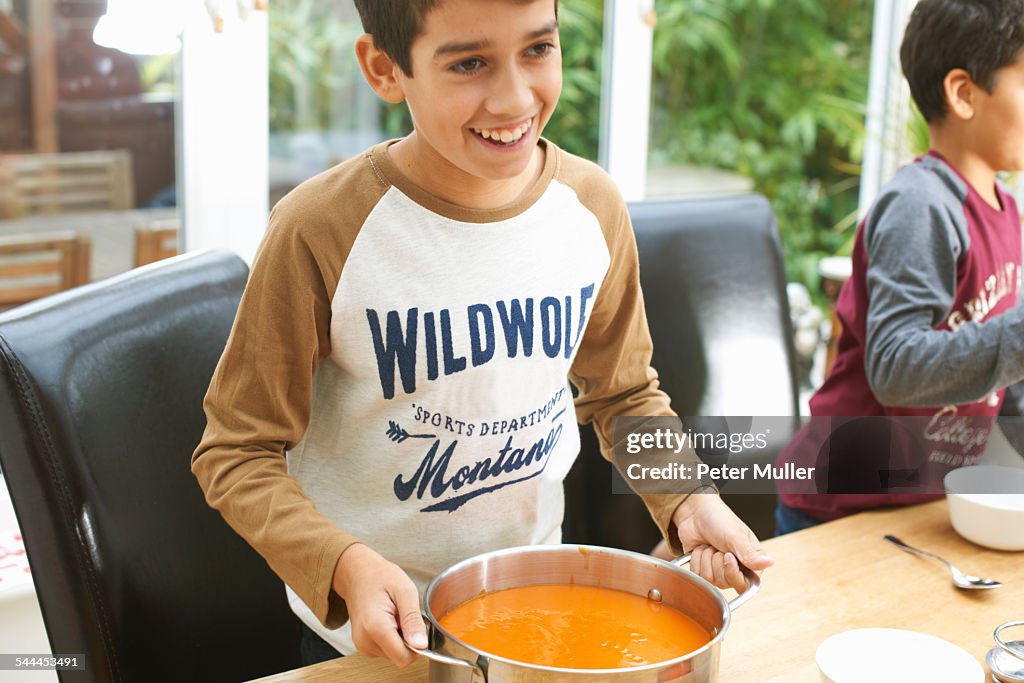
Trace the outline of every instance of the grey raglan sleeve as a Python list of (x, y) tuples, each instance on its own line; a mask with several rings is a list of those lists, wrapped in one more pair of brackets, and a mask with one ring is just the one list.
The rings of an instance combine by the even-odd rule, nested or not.
[(957, 263), (970, 244), (961, 202), (925, 183), (905, 183), (884, 193), (873, 208), (865, 229), (865, 246), (868, 257), (867, 286), (869, 302), (864, 366), (872, 390), (882, 405), (916, 407), (971, 403), (1024, 378), (1024, 308), (1019, 306), (983, 322), (966, 322), (955, 332), (934, 329), (949, 313), (955, 300)]

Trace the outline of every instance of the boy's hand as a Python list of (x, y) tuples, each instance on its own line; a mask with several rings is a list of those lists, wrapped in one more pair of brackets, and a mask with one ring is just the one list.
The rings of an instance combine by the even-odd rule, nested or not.
[(417, 649), (426, 648), (428, 643), (424, 624), (421, 616), (418, 589), (403, 570), (362, 543), (350, 545), (342, 554), (335, 569), (332, 585), (334, 589), (346, 602), (352, 627), (353, 641), (358, 651), (369, 656), (384, 656), (399, 667), (404, 667), (415, 661), (416, 655), (407, 649), (405, 642)]
[(746, 590), (747, 582), (739, 567), (739, 563), (757, 572), (774, 564), (772, 558), (762, 551), (755, 535), (715, 493), (693, 493), (673, 512), (673, 521), (676, 525), (680, 542), (685, 551), (691, 553), (690, 569), (718, 587), (731, 587), (738, 591)]

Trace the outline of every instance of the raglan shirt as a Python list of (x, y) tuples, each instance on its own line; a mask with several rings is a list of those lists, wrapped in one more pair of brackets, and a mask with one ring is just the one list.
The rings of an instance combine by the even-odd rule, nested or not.
[[(343, 601), (330, 590), (333, 573), (341, 552), (358, 539), (407, 571), (422, 593), (430, 579), (455, 561), (497, 548), (559, 541), (563, 509), (562, 483), (579, 449), (578, 421), (593, 421), (606, 458), (611, 458), (611, 418), (616, 415), (673, 416), (650, 363), (651, 345), (639, 284), (637, 254), (628, 212), (613, 182), (596, 166), (541, 141), (546, 158), (539, 178), (515, 203), (493, 210), (466, 209), (433, 197), (403, 177), (382, 144), (303, 183), (274, 208), (233, 328), (204, 403), (208, 424), (191, 464), (208, 500), (286, 583), (294, 611), (314, 630), (344, 652), (354, 652)], [(678, 551), (671, 515), (687, 493), (643, 495), (654, 520)], [(575, 403), (567, 376), (577, 388)]]
[[(900, 170), (883, 190), (858, 231), (854, 246), (852, 275), (842, 289), (835, 308), (842, 326), (836, 358), (826, 381), (810, 400), (811, 416), (918, 416), (925, 419), (905, 423), (919, 443), (933, 480), (955, 466), (974, 464), (983, 452), (1007, 386), (1024, 379), (1024, 307), (1017, 306), (1021, 276), (1021, 221), (1014, 198), (997, 183), (998, 209), (988, 204), (953, 167), (934, 151)], [(880, 505), (907, 504), (933, 499), (937, 495), (888, 493), (803, 494), (790, 491), (779, 496), (783, 503), (824, 521)], [(813, 467), (825, 438), (823, 422), (811, 422), (780, 455), (780, 461)], [(832, 430), (841, 429), (845, 420), (833, 421)]]

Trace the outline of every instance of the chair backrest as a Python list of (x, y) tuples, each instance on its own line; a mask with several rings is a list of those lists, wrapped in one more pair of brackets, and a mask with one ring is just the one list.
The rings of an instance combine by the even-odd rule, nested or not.
[(73, 232), (0, 237), (0, 309), (20, 304), (83, 284), (88, 283), (91, 255), (90, 237)]
[(635, 226), (647, 315), (654, 345), (653, 364), (678, 414), (696, 416), (797, 416), (798, 394), (782, 249), (773, 212), (766, 199), (758, 194), (696, 200), (640, 201), (629, 208)]
[(88, 671), (63, 674), (62, 680), (109, 682), (208, 680), (244, 680), (298, 666), (298, 630), (281, 585), (262, 559), (208, 507), (190, 470), (190, 456), (205, 426), (202, 399), (225, 343), (247, 275), (247, 267), (236, 255), (221, 251), (195, 253), (167, 260), (0, 314), (0, 461), (24, 538), (53, 653), (85, 653)]
[(166, 220), (156, 221), (144, 226), (135, 227), (135, 266), (137, 267), (175, 256), (178, 252), (178, 219), (168, 219)]
[[(654, 347), (653, 364), (676, 412), (683, 416), (794, 416), (791, 428), (797, 427), (798, 393), (782, 252), (773, 211), (767, 200), (758, 194), (701, 199), (649, 200), (628, 206), (636, 234), (646, 311)], [(586, 427), (580, 457), (567, 482), (565, 540), (648, 550), (659, 539), (637, 497), (610, 495), (612, 470), (600, 457), (596, 437)], [(760, 536), (772, 534), (774, 496), (745, 494), (723, 497)], [(772, 460), (777, 447), (757, 454), (765, 462)]]
[(0, 218), (15, 218), (31, 214), (100, 210), (127, 210), (134, 207), (135, 195), (131, 154), (126, 150), (105, 150), (101, 151), (38, 154), (0, 155)]

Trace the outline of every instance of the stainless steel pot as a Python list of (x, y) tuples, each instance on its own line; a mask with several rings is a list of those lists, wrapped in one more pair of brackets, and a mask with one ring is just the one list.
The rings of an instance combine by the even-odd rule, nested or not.
[[(754, 596), (759, 588), (759, 577), (744, 568), (749, 584), (748, 589), (728, 603), (709, 582), (682, 568), (689, 558), (681, 558), (671, 563), (636, 553), (603, 547), (571, 545), (541, 545), (505, 549), (473, 557), (450, 567), (432, 580), (425, 595), (425, 617), (429, 625), (430, 650), (415, 650), (430, 660), (430, 683), (580, 683), (584, 681), (613, 681), (617, 683), (714, 683), (717, 679), (720, 646), (731, 619), (731, 612)], [(475, 648), (455, 638), (440, 626), (439, 619), (460, 604), (483, 593), (522, 586), (569, 583), (610, 588), (661, 601), (682, 611), (703, 626), (714, 637), (705, 646), (671, 660), (639, 667), (612, 669), (569, 669), (540, 666), (503, 658)]]

